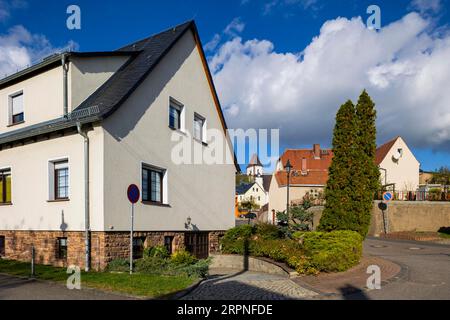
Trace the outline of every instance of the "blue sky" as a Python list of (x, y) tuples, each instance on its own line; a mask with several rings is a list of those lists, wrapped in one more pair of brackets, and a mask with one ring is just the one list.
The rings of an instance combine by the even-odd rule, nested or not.
[[(307, 0), (148, 1), (128, 0), (96, 1), (0, 0), (0, 49), (13, 46), (25, 55), (16, 61), (5, 61), (0, 52), (0, 73), (6, 73), (28, 60), (33, 61), (70, 44), (80, 51), (113, 50), (126, 44), (187, 20), (195, 19), (210, 63), (228, 123), (230, 127), (256, 128), (279, 128), (281, 136), (281, 153), (284, 148), (308, 147), (314, 143), (330, 146), (334, 115), (340, 105), (348, 99), (356, 101), (359, 94), (365, 87), (373, 97), (379, 108), (378, 127), (380, 144), (400, 134), (408, 142), (425, 170), (431, 170), (450, 163), (450, 94), (443, 89), (450, 87), (449, 64), (444, 61), (450, 51), (450, 0), (342, 1)], [(367, 17), (366, 8), (374, 3), (380, 7), (382, 30), (377, 34), (363, 29)], [(66, 25), (66, 8), (74, 3), (81, 8), (82, 30), (67, 30)], [(243, 82), (235, 86), (237, 77)]]

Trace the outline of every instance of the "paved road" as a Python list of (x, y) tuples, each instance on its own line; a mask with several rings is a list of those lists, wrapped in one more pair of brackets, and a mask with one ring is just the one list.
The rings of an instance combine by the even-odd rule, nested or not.
[(84, 290), (70, 290), (60, 284), (30, 280), (3, 275), (0, 275), (0, 300), (119, 300), (128, 299), (125, 297), (88, 289)]
[(358, 294), (351, 295), (344, 297), (347, 299), (387, 299), (391, 300), (400, 299), (441, 299), (450, 300), (450, 246), (411, 241), (389, 240), (381, 240), (370, 238), (364, 244), (364, 250), (368, 254), (386, 259), (402, 265), (403, 269), (400, 279), (382, 286), (381, 290), (373, 290)]
[(284, 300), (303, 299), (317, 295), (316, 293), (299, 286), (287, 278), (282, 276), (262, 273), (250, 272), (239, 272), (239, 271), (215, 269), (211, 271), (211, 278), (204, 282), (195, 290), (183, 298), (183, 300)]

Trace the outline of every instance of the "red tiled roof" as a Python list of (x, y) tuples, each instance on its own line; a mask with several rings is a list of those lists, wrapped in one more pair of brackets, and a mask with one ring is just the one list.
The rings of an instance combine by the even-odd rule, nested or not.
[[(333, 152), (328, 149), (320, 151), (320, 158), (315, 158), (313, 150), (309, 149), (287, 149), (280, 159), (284, 167), (288, 160), (289, 160), (293, 168), (293, 173), (291, 174), (290, 183), (294, 185), (325, 185), (328, 179), (328, 169), (332, 162)], [(287, 176), (285, 171), (281, 171), (274, 173), (279, 186), (287, 185)], [(306, 162), (307, 175), (302, 175), (302, 164), (304, 158)]]

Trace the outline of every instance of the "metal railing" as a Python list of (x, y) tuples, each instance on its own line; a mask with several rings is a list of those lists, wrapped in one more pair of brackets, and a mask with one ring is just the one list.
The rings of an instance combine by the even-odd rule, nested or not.
[[(450, 201), (450, 191), (437, 191), (431, 190), (433, 191), (388, 191), (394, 194), (393, 200), (400, 201)], [(382, 200), (382, 196), (385, 191), (379, 191), (375, 196), (375, 200)]]

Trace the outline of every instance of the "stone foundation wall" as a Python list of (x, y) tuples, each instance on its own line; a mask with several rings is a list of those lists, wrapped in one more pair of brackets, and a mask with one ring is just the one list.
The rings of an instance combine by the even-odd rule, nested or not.
[[(35, 260), (37, 264), (52, 265), (62, 267), (66, 267), (70, 265), (75, 265), (81, 268), (85, 268), (85, 237), (84, 232), (33, 231), (0, 231), (0, 236), (5, 236), (5, 258), (8, 259), (29, 262), (31, 261), (31, 247), (35, 247)], [(128, 232), (91, 232), (91, 268), (95, 270), (103, 270), (110, 261), (120, 258), (129, 258), (129, 250), (130, 240)], [(184, 232), (135, 232), (133, 237), (140, 237), (145, 238), (144, 247), (164, 245), (164, 238), (167, 236), (173, 237), (172, 248), (174, 252), (185, 248), (184, 243)], [(224, 235), (224, 231), (216, 231), (214, 232), (209, 232), (209, 249), (211, 253), (216, 253), (220, 251), (220, 237)], [(57, 238), (67, 238), (67, 259), (57, 259)]]

